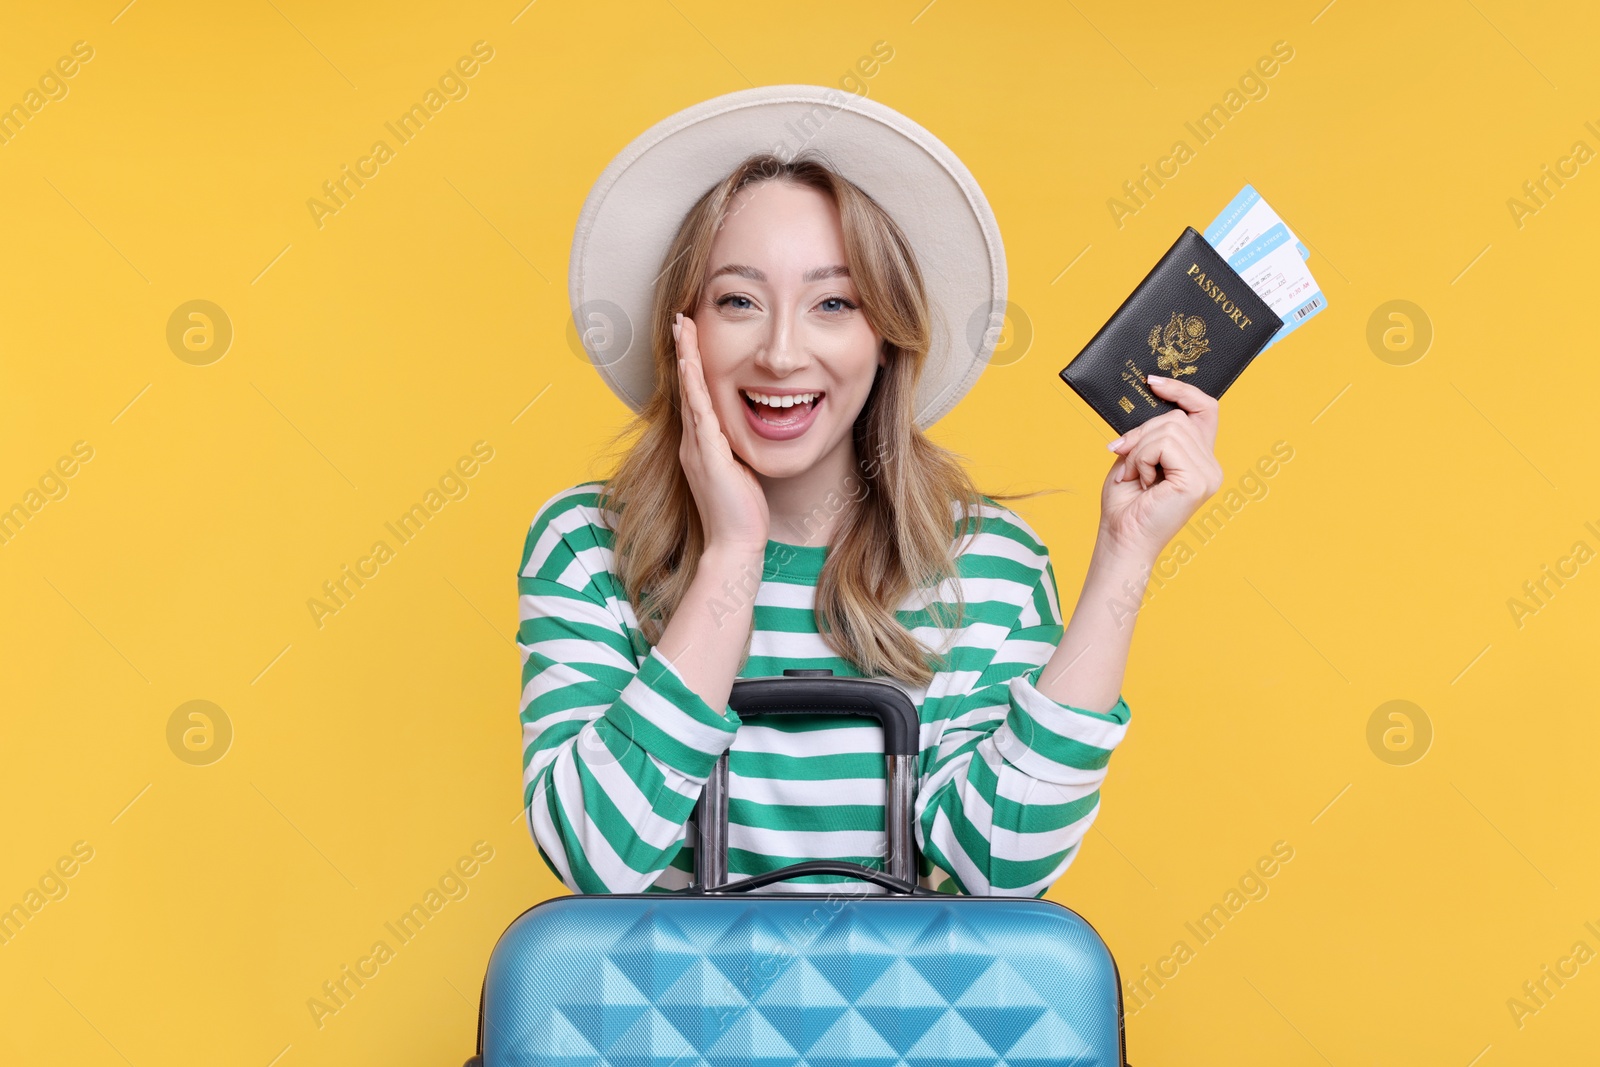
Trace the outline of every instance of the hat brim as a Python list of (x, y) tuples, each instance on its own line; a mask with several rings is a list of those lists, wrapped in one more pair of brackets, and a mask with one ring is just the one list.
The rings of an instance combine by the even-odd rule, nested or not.
[(569, 268), (569, 299), (580, 342), (609, 387), (628, 407), (638, 411), (656, 388), (648, 337), (654, 290), (667, 248), (690, 207), (749, 154), (767, 150), (787, 160), (805, 149), (815, 150), (889, 212), (913, 246), (930, 304), (933, 341), (916, 394), (916, 421), (925, 428), (948, 412), (979, 378), (998, 340), (1006, 300), (1007, 276), (1003, 246), (995, 217), (975, 178), (948, 147), (918, 124), (890, 108), (855, 93), (813, 85), (778, 85), (742, 90), (708, 100), (667, 117), (637, 137), (612, 160), (592, 187), (576, 223)]

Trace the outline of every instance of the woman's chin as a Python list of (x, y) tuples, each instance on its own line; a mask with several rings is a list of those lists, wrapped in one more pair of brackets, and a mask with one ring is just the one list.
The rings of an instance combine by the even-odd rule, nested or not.
[(764, 478), (777, 480), (788, 479), (805, 472), (813, 466), (813, 459), (809, 454), (801, 455), (793, 445), (799, 442), (774, 442), (759, 440), (734, 449), (735, 455), (755, 473)]

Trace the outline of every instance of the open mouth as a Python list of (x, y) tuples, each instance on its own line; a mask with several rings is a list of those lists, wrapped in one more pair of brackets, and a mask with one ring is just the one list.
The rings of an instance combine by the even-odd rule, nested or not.
[(821, 391), (802, 392), (796, 391), (785, 394), (766, 394), (759, 391), (740, 389), (747, 411), (747, 418), (751, 431), (759, 437), (776, 442), (794, 440), (805, 435), (815, 421), (817, 412), (825, 401), (827, 395)]
[(741, 390), (741, 395), (746, 405), (763, 422), (776, 426), (794, 426), (804, 422), (826, 394), (820, 391), (796, 394), (775, 395)]

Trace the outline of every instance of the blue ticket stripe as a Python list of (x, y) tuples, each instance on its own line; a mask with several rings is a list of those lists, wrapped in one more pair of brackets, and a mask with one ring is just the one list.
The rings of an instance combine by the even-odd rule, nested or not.
[[(1309, 260), (1309, 248), (1292, 235), (1285, 224), (1280, 221), (1228, 258), (1228, 265), (1241, 274), (1260, 259), (1292, 240), (1302, 260)], [(1204, 231), (1203, 236), (1214, 247), (1236, 227), (1250, 210), (1260, 204), (1262, 199), (1253, 186), (1247, 184)], [(1263, 352), (1326, 308), (1328, 299), (1318, 288), (1283, 317), (1283, 326), (1264, 347)]]
[[(1235, 227), (1248, 211), (1263, 199), (1252, 185), (1247, 184), (1204, 231), (1203, 236), (1213, 247)], [(1297, 239), (1296, 244), (1302, 259), (1309, 260), (1309, 250), (1305, 244)]]
[(1247, 184), (1205, 230), (1203, 236), (1213, 246), (1235, 226), (1249, 209), (1262, 199), (1251, 185)]
[(1246, 268), (1291, 239), (1287, 226), (1280, 222), (1266, 231), (1259, 237), (1227, 259), (1229, 266), (1242, 274)]

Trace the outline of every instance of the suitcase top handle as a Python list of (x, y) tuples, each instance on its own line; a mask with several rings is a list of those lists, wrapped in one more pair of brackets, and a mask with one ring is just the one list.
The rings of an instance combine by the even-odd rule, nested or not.
[[(846, 874), (902, 893), (915, 883), (913, 817), (920, 724), (918, 711), (905, 692), (893, 683), (863, 678), (835, 677), (828, 669), (786, 669), (783, 676), (734, 680), (728, 704), (742, 717), (765, 714), (811, 714), (865, 716), (879, 720), (884, 740), (887, 786), (885, 871), (841, 861), (812, 861), (829, 864), (829, 870), (811, 869), (809, 864), (796, 864), (738, 883), (735, 892), (810, 873)], [(695, 809), (694, 891), (718, 891), (727, 883), (728, 757), (724, 751), (708, 779)]]
[(816, 874), (843, 875), (880, 886), (898, 894), (925, 896), (938, 896), (937, 892), (893, 876), (883, 871), (844, 861), (824, 860), (811, 860), (797, 863), (721, 885), (715, 891), (725, 893), (739, 893), (759, 888), (792, 878)]

